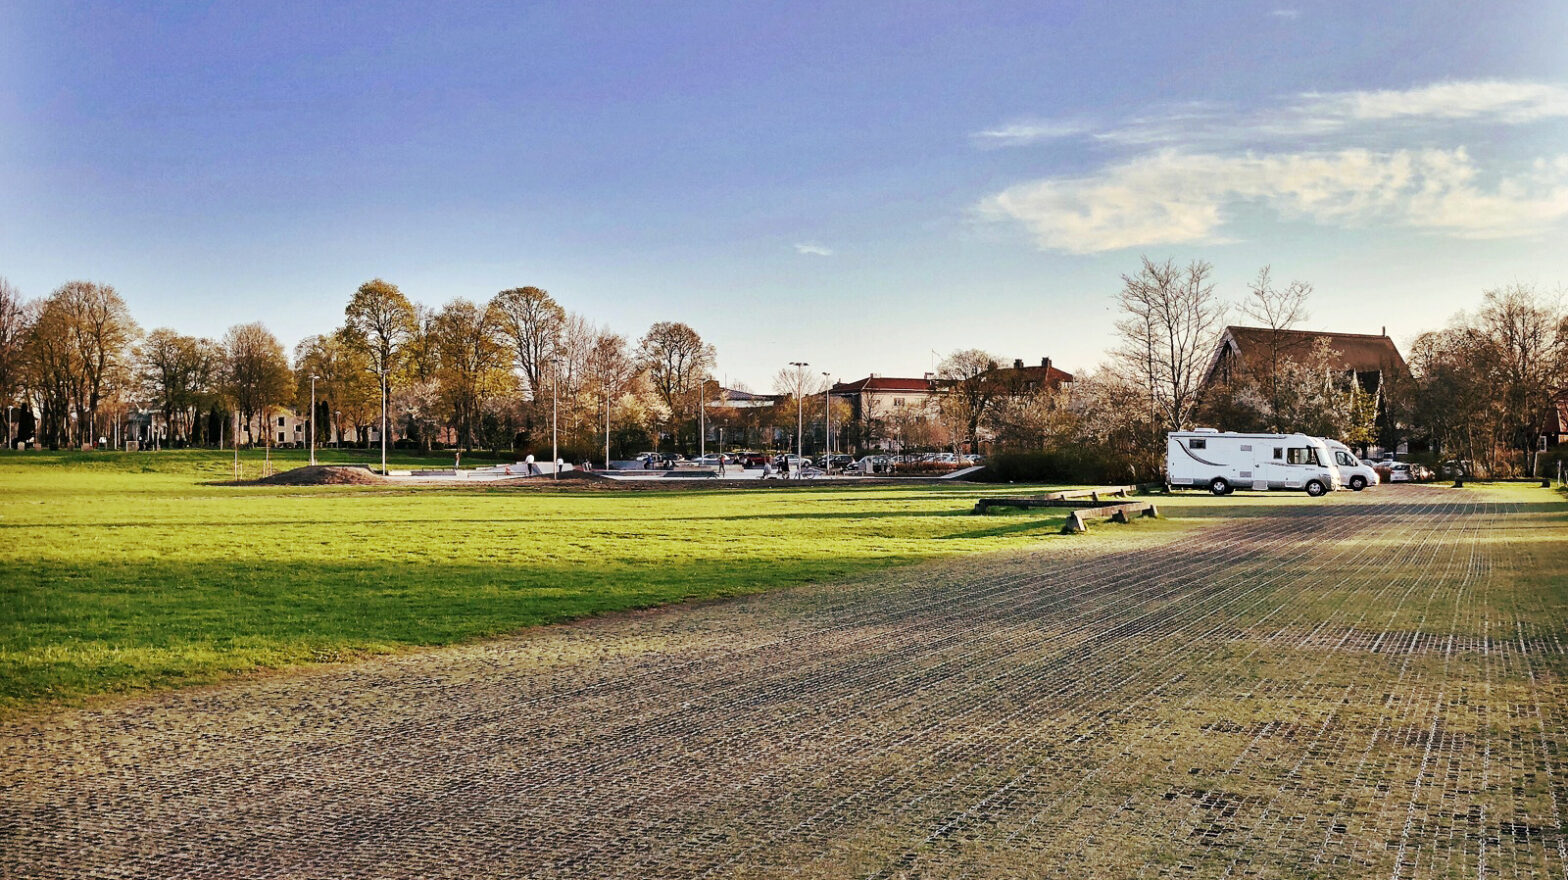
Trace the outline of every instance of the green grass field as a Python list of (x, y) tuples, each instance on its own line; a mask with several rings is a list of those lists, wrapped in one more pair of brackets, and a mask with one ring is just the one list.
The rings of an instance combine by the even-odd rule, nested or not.
[[(732, 595), (845, 576), (879, 567), (971, 552), (1024, 546), (1054, 536), (1062, 515), (967, 516), (976, 496), (1004, 488), (955, 485), (824, 487), (758, 490), (546, 491), (512, 488), (261, 487), (213, 485), (232, 476), (231, 453), (166, 451), (159, 453), (0, 453), (0, 702), (8, 709), (93, 695), (208, 681), (236, 673), (447, 643), (611, 611)], [(374, 452), (323, 452), (324, 462), (371, 460)], [(273, 453), (280, 469), (303, 463), (303, 452)], [(245, 475), (259, 476), (262, 455), (245, 453)], [(1169, 523), (1142, 523), (1119, 534), (1180, 527)], [(1093, 540), (1117, 540), (1111, 529)]]

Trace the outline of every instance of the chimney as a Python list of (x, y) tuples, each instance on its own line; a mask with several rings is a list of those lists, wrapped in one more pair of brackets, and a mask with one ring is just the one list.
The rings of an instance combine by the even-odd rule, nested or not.
[(1382, 327), (1380, 336), (1381, 335), (1385, 337), (1387, 336), (1386, 327), (1386, 325)]
[(1023, 359), (1015, 359), (1013, 366), (1014, 366), (1014, 369), (1022, 369), (1024, 365)]
[(1048, 372), (1052, 365), (1051, 359), (1048, 357), (1043, 357), (1041, 362), (1041, 366)]
[(869, 378), (874, 379), (881, 378), (880, 374), (875, 372), (869, 373)]

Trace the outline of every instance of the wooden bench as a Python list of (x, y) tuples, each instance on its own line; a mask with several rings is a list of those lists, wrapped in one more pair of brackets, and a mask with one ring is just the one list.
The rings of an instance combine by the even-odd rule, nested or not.
[(992, 508), (1010, 507), (1023, 509), (1042, 508), (1077, 507), (1086, 503), (1098, 505), (1102, 498), (1128, 498), (1134, 490), (1130, 485), (1097, 489), (1061, 491), (1038, 496), (1001, 496), (982, 498), (977, 501), (973, 514), (985, 514)]
[(1062, 530), (1062, 534), (1076, 534), (1088, 532), (1088, 518), (1108, 518), (1115, 522), (1126, 524), (1130, 523), (1133, 515), (1150, 518), (1158, 518), (1157, 506), (1150, 502), (1131, 502), (1097, 507), (1075, 509), (1069, 514)]

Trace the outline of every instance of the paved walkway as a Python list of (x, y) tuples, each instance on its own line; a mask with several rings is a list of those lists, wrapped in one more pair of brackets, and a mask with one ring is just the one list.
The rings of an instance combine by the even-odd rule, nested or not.
[(1549, 525), (1527, 508), (1485, 504), (1474, 492), (1391, 487), (1208, 528), (1200, 541), (1064, 560), (1016, 555), (901, 571), (865, 584), (787, 591), (737, 601), (595, 621), (481, 645), (178, 693), (100, 712), (63, 712), (43, 725), (0, 728), (0, 877), (711, 877), (1564, 876), (1568, 787), (1563, 588), (1531, 581)]

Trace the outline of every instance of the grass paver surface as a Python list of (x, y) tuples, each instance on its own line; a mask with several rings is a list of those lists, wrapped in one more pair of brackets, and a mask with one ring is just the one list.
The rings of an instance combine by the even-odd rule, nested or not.
[(152, 696), (92, 710), (58, 709), (0, 727), (0, 877), (52, 877), (1563, 877), (1568, 796), (1565, 610), (1568, 606), (1568, 507), (1546, 490), (1388, 487), (1316, 503), (1253, 503), (1246, 515), (1132, 549), (1081, 541), (1030, 551), (981, 554), (697, 606), (613, 616), (478, 643)]

